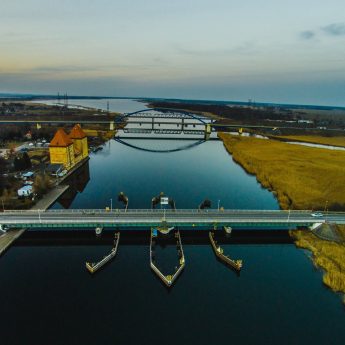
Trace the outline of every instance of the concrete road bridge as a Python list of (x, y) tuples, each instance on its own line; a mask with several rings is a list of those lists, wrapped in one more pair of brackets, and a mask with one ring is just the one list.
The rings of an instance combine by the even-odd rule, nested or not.
[(180, 229), (207, 230), (225, 226), (235, 229), (293, 229), (299, 227), (307, 227), (319, 223), (327, 222), (337, 224), (345, 224), (345, 212), (330, 212), (318, 217), (313, 216), (311, 211), (253, 210), (209, 210), (187, 209), (170, 210), (152, 209), (115, 210), (85, 209), (72, 209), (68, 210), (49, 210), (5, 211), (0, 213), (0, 222), (2, 229), (19, 228), (35, 229), (51, 231), (60, 229), (71, 230), (92, 230), (99, 226), (106, 229), (141, 230), (146, 230), (151, 227), (160, 226), (178, 227)]

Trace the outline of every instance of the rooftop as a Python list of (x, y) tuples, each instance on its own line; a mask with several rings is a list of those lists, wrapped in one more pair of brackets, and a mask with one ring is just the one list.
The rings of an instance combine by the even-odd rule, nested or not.
[(70, 138), (73, 139), (82, 139), (86, 137), (86, 135), (85, 133), (82, 129), (80, 125), (81, 124), (76, 124), (72, 129), (69, 135)]
[(50, 144), (51, 147), (66, 147), (72, 144), (73, 143), (69, 136), (66, 133), (63, 128), (59, 128), (55, 134), (55, 135)]

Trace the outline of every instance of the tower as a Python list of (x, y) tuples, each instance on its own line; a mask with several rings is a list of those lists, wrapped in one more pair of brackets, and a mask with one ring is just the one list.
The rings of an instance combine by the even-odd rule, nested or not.
[(51, 164), (63, 164), (66, 169), (70, 169), (75, 164), (74, 151), (73, 142), (62, 128), (58, 129), (49, 146), (50, 160)]
[(72, 129), (69, 135), (69, 137), (72, 141), (73, 142), (74, 150), (76, 156), (76, 160), (78, 161), (88, 156), (88, 146), (87, 137), (85, 133), (79, 124), (76, 124)]

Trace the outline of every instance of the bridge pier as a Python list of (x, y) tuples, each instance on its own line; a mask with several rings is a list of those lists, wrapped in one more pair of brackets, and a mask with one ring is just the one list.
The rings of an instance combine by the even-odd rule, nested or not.
[(206, 124), (205, 126), (204, 135), (204, 139), (207, 140), (209, 139), (211, 132), (211, 126), (210, 124)]

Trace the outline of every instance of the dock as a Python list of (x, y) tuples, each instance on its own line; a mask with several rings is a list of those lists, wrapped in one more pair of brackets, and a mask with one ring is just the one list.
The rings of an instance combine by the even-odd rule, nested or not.
[(178, 249), (179, 261), (179, 265), (174, 274), (172, 275), (167, 275), (165, 276), (158, 268), (154, 263), (154, 256), (153, 252), (154, 246), (155, 245), (153, 239), (157, 237), (157, 234), (155, 233), (155, 229), (151, 229), (150, 244), (150, 266), (151, 268), (157, 275), (167, 287), (171, 287), (181, 273), (185, 266), (185, 259), (182, 245), (181, 238), (179, 231), (176, 231), (175, 236), (177, 242), (176, 243)]
[(20, 229), (18, 230), (11, 230), (4, 233), (0, 236), (0, 256), (10, 247), (13, 242), (23, 234), (26, 229)]
[(108, 255), (104, 257), (99, 262), (95, 263), (86, 262), (86, 267), (88, 271), (92, 274), (96, 272), (107, 263), (115, 257), (117, 253), (120, 236), (120, 234), (118, 231), (115, 235), (114, 243), (113, 247)]
[(237, 271), (240, 271), (243, 265), (242, 260), (234, 260), (229, 257), (223, 253), (223, 249), (219, 246), (217, 246), (217, 243), (214, 238), (214, 232), (209, 231), (209, 238), (213, 249), (215, 254), (219, 259), (233, 268)]

